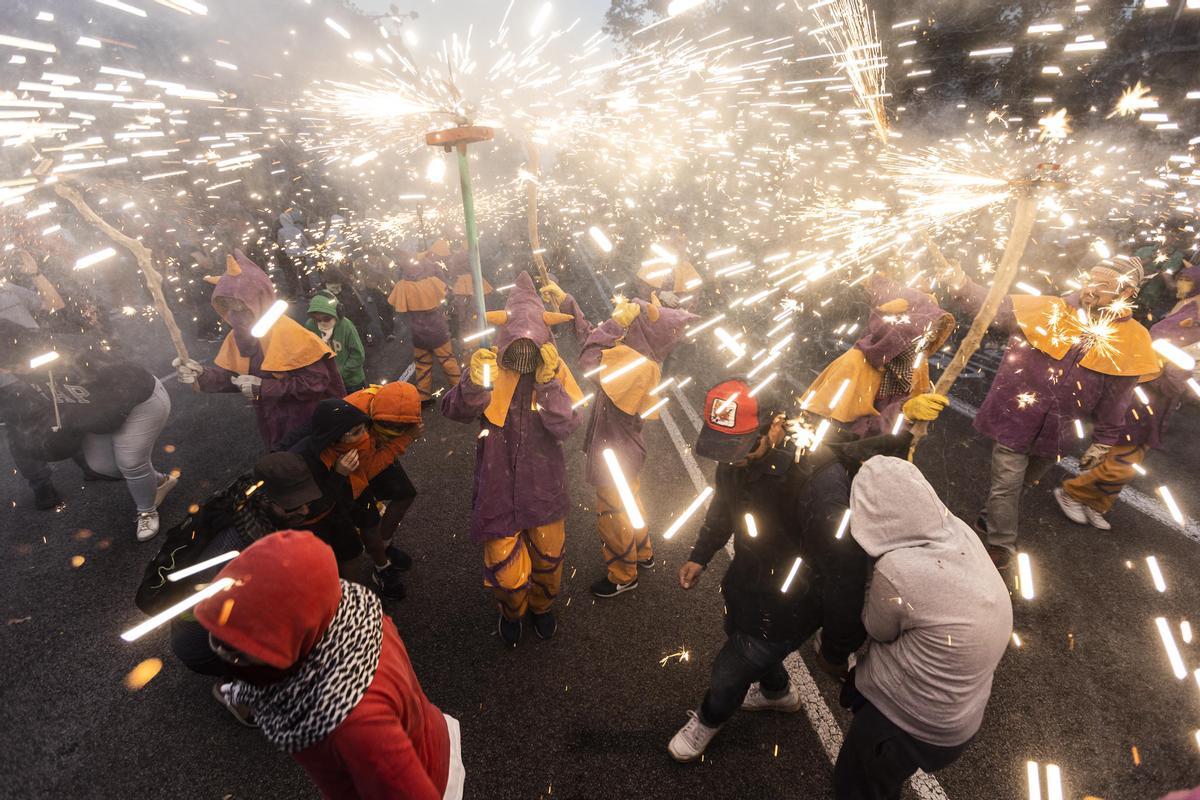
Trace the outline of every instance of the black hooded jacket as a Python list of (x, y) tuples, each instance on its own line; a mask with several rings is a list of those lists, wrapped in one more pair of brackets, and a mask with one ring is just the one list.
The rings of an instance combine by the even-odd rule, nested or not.
[[(875, 454), (902, 455), (908, 451), (909, 434), (854, 441), (833, 442), (782, 471), (773, 470), (765, 458), (741, 467), (721, 463), (717, 468), (715, 492), (689, 560), (705, 566), (733, 535), (735, 555), (721, 583), (730, 623), (741, 633), (774, 641), (803, 641), (822, 628), (822, 653), (829, 662), (841, 663), (866, 640), (861, 618), (870, 560), (846, 530), (839, 539), (836, 534), (848, 509), (851, 480), (863, 461)], [(786, 579), (799, 556), (802, 564), (789, 584)], [(757, 535), (751, 536), (745, 515), (752, 514)]]

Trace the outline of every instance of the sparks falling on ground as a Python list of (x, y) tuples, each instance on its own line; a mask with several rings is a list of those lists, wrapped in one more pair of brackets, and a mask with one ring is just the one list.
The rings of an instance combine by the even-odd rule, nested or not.
[(677, 663), (681, 663), (690, 661), (690, 651), (685, 648), (681, 649), (665, 656), (659, 660), (660, 667), (665, 667), (673, 660)]

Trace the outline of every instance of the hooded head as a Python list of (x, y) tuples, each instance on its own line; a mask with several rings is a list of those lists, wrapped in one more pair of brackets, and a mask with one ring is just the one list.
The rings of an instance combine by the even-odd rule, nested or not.
[(306, 658), (328, 629), (338, 609), (342, 593), (335, 557), (330, 547), (309, 532), (289, 530), (271, 534), (252, 544), (223, 568), (215, 580), (231, 578), (234, 583), (225, 591), (219, 592), (196, 606), (194, 612), (196, 619), (218, 643), (250, 657), (282, 677)]
[(411, 281), (418, 281), (431, 277), (440, 276), (442, 271), (440, 262), (428, 252), (416, 255), (401, 251), (397, 260), (401, 270), (401, 279)]
[[(540, 296), (528, 272), (522, 272), (517, 277), (514, 287), (510, 290), (504, 311), (487, 311), (487, 321), (498, 329), (496, 336), (496, 344), (499, 362), (502, 366), (519, 356), (524, 361), (530, 352), (535, 353), (552, 338), (549, 326), (572, 320), (572, 315), (545, 310)], [(506, 360), (506, 354), (510, 347), (523, 339), (528, 343), (519, 344)]]
[(414, 385), (403, 381), (398, 381), (380, 386), (370, 399), (368, 414), (373, 424), (394, 428), (420, 423), (422, 418), (419, 392)]
[(895, 298), (872, 309), (868, 322), (868, 333), (856, 342), (855, 347), (863, 352), (872, 366), (881, 368), (898, 357), (915, 355), (916, 345), (921, 344), (926, 354), (932, 354), (944, 344), (955, 328), (954, 317), (940, 307), (931, 295), (904, 286)]
[(675, 347), (687, 326), (699, 317), (683, 309), (663, 307), (653, 303), (638, 299), (633, 301), (641, 307), (642, 311), (632, 322), (626, 332), (623, 343), (647, 358), (661, 364)]
[(275, 298), (274, 288), (266, 274), (239, 249), (235, 249), (232, 256), (227, 256), (225, 273), (219, 277), (212, 294), (212, 305), (219, 315), (238, 332), (248, 333), (253, 324), (270, 308)]
[(337, 299), (318, 291), (310, 302), (308, 313), (313, 319), (323, 337), (327, 339), (332, 333), (337, 324), (339, 316)]
[(346, 434), (359, 425), (369, 425), (370, 419), (364, 412), (342, 399), (333, 398), (320, 401), (315, 408), (312, 419), (309, 450), (317, 455), (339, 443)]
[(952, 515), (915, 465), (905, 460), (889, 456), (879, 455), (866, 460), (852, 483), (850, 499), (852, 536), (870, 556), (877, 558), (893, 550), (921, 546), (950, 539), (960, 533), (965, 524)]
[(1137, 295), (1144, 279), (1144, 268), (1140, 259), (1132, 256), (1117, 256), (1102, 261), (1090, 270), (1087, 283), (1079, 293), (1080, 300), (1085, 309), (1106, 308), (1121, 299), (1128, 299)]
[(1182, 300), (1190, 299), (1200, 294), (1200, 266), (1192, 265), (1179, 270), (1175, 275), (1177, 299)]

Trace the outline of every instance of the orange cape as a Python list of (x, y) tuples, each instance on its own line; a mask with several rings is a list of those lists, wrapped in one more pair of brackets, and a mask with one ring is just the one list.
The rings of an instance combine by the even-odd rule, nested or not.
[[(303, 368), (315, 363), (324, 357), (333, 355), (332, 350), (317, 336), (289, 317), (283, 315), (259, 341), (263, 356), (262, 371), (267, 372), (286, 372)], [(250, 359), (241, 354), (231, 331), (226, 337), (223, 344), (214, 361), (217, 366), (239, 374), (250, 374)]]
[[(521, 376), (518, 372), (501, 367), (497, 368), (494, 375), (490, 401), (484, 413), (489, 422), (498, 427), (504, 426), (514, 393)], [(556, 377), (573, 404), (579, 403), (584, 396), (564, 360), (560, 359), (558, 371)], [(535, 387), (533, 402), (537, 403), (537, 392)]]
[(432, 310), (442, 304), (446, 295), (446, 284), (439, 278), (435, 276), (430, 276), (416, 281), (402, 280), (396, 283), (388, 301), (397, 312), (415, 312)]
[[(473, 295), (473, 276), (468, 274), (458, 276), (453, 285), (452, 290), (452, 294), (463, 296), (469, 296)], [(494, 288), (485, 278), (483, 282), (483, 290), (485, 295), (490, 294), (494, 292)]]
[[(802, 408), (820, 416), (831, 418), (839, 422), (848, 424), (867, 416), (879, 416), (874, 404), (882, 382), (882, 371), (871, 366), (863, 352), (853, 347), (828, 365), (809, 387), (803, 397)], [(922, 357), (922, 362), (913, 372), (910, 397), (930, 391), (930, 382), (927, 358)], [(847, 387), (837, 396), (844, 382)]]
[[(649, 392), (661, 382), (661, 366), (649, 358), (613, 380), (604, 383), (603, 377), (637, 361), (642, 355), (626, 345), (618, 344), (601, 352), (601, 360), (604, 370), (596, 376), (602, 390), (621, 411), (632, 416), (641, 415), (659, 400)], [(655, 411), (646, 418), (657, 419), (659, 414)]]
[[(1060, 296), (1011, 295), (1011, 300), (1018, 325), (1031, 346), (1057, 360), (1063, 358), (1076, 343), (1087, 334), (1076, 313)], [(1083, 367), (1102, 374), (1117, 376), (1139, 376), (1148, 381), (1160, 372), (1159, 360), (1153, 349), (1151, 336), (1142, 324), (1126, 316), (1114, 320), (1105, 332), (1103, 343), (1089, 348), (1080, 362)]]

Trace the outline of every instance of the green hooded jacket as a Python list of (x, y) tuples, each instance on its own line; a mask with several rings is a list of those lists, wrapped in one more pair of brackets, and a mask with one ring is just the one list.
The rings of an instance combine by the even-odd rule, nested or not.
[(324, 294), (319, 293), (311, 299), (308, 314), (321, 313), (329, 315), (337, 320), (330, 336), (326, 337), (311, 316), (305, 321), (305, 327), (323, 339), (331, 348), (335, 355), (335, 362), (348, 392), (365, 386), (366, 382), (364, 367), (365, 350), (358, 332), (352, 321), (341, 316), (338, 312), (336, 299)]

